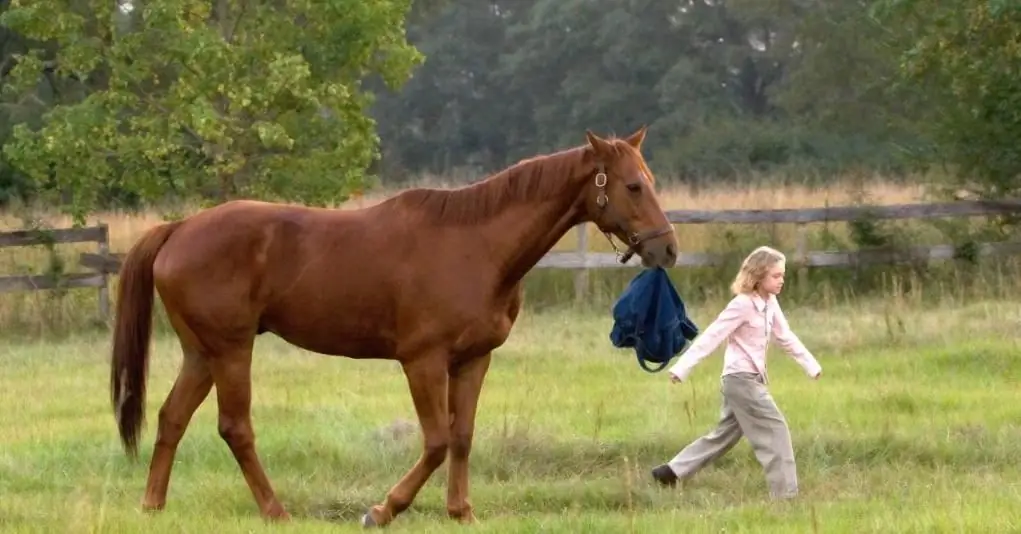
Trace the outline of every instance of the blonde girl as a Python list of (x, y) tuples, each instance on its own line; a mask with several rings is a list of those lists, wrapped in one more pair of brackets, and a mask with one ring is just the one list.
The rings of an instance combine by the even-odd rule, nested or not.
[(767, 389), (766, 352), (771, 335), (788, 354), (801, 365), (809, 377), (817, 379), (821, 376), (821, 366), (791, 330), (776, 298), (783, 288), (786, 257), (775, 249), (763, 246), (756, 249), (744, 260), (731, 288), (734, 296), (727, 306), (668, 371), (672, 383), (685, 381), (693, 368), (727, 339), (721, 383), (722, 403), (721, 416), (715, 429), (691, 443), (668, 462), (652, 470), (652, 477), (662, 484), (672, 486), (679, 480), (686, 480), (731, 449), (743, 436), (747, 436), (757, 459), (764, 469), (771, 496), (775, 498), (790, 498), (797, 495), (798, 485), (795, 460), (787, 422)]

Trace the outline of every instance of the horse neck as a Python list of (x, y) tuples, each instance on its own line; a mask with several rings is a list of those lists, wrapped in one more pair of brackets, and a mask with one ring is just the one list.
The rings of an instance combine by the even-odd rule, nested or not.
[(584, 221), (583, 201), (581, 193), (586, 184), (587, 173), (581, 168), (571, 168), (559, 176), (550, 176), (545, 179), (557, 180), (564, 185), (554, 194), (546, 192), (524, 202), (519, 201), (511, 203), (481, 225), (480, 231), (491, 242), (492, 258), (500, 268), (500, 278), (506, 288), (514, 286), (541, 260), (572, 227)]

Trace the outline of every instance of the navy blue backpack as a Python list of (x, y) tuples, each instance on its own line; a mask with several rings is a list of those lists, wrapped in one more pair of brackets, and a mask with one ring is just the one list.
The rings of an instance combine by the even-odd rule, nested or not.
[[(614, 324), (610, 334), (610, 340), (617, 348), (634, 348), (639, 363), (643, 369), (649, 372), (659, 372), (667, 366), (672, 358), (681, 352), (689, 342), (698, 335), (699, 330), (686, 314), (685, 306), (664, 269), (660, 268), (645, 269), (634, 278), (614, 305), (612, 311)], [(651, 369), (647, 362), (655, 362), (659, 366)]]

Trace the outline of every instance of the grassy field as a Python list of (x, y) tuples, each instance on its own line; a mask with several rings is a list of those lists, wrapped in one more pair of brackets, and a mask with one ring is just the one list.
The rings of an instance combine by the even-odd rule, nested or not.
[[(612, 348), (607, 339), (611, 321), (606, 311), (527, 313), (496, 357), (482, 396), (472, 467), (472, 497), (481, 523), (468, 531), (446, 520), (444, 504), (445, 467), (438, 471), (411, 509), (388, 528), (396, 532), (1007, 532), (1020, 523), (1021, 401), (1017, 336), (1021, 305), (1016, 301), (966, 301), (944, 306), (916, 306), (894, 299), (828, 307), (786, 309), (793, 326), (818, 356), (826, 372), (816, 383), (775, 348), (771, 356), (772, 391), (791, 424), (803, 493), (794, 503), (769, 503), (761, 471), (745, 441), (683, 489), (662, 491), (651, 482), (647, 472), (713, 425), (718, 409), (719, 353), (707, 359), (684, 385), (671, 385), (664, 374), (645, 374), (629, 353)], [(152, 423), (180, 362), (176, 342), (166, 338), (156, 340), (142, 463), (132, 465), (121, 452), (107, 398), (108, 338), (84, 336), (58, 342), (7, 345), (0, 355), (0, 528), (4, 533), (52, 532), (356, 532), (359, 518), (412, 463), (420, 450), (411, 403), (400, 370), (391, 362), (358, 362), (303, 353), (271, 337), (260, 340), (255, 360), (254, 420), (262, 459), (281, 498), (295, 518), (289, 525), (264, 525), (230, 452), (216, 434), (214, 397), (199, 410), (179, 450), (166, 511), (153, 517), (138, 511), (154, 432)], [(692, 312), (703, 328), (717, 310), (699, 307)]]

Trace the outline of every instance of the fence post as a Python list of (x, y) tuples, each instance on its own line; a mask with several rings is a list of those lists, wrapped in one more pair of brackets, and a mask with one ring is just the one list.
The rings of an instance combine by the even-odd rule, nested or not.
[(807, 274), (807, 223), (796, 223), (796, 240), (795, 261), (797, 269), (797, 283), (800, 288), (804, 288), (805, 283), (805, 278)]
[[(102, 283), (98, 289), (98, 302), (100, 319), (105, 322), (109, 320), (109, 292), (108, 288), (109, 274), (105, 267), (102, 271)], [(104, 223), (99, 225), (101, 234), (98, 243), (98, 250), (100, 255), (106, 259), (109, 255), (109, 233), (108, 226)]]
[[(587, 292), (589, 280), (589, 273), (587, 267), (583, 266), (575, 271), (574, 282), (575, 302), (582, 302), (587, 296)], [(587, 226), (586, 222), (576, 225), (577, 237), (577, 247), (576, 251), (581, 261), (585, 261), (587, 253), (588, 237)]]

